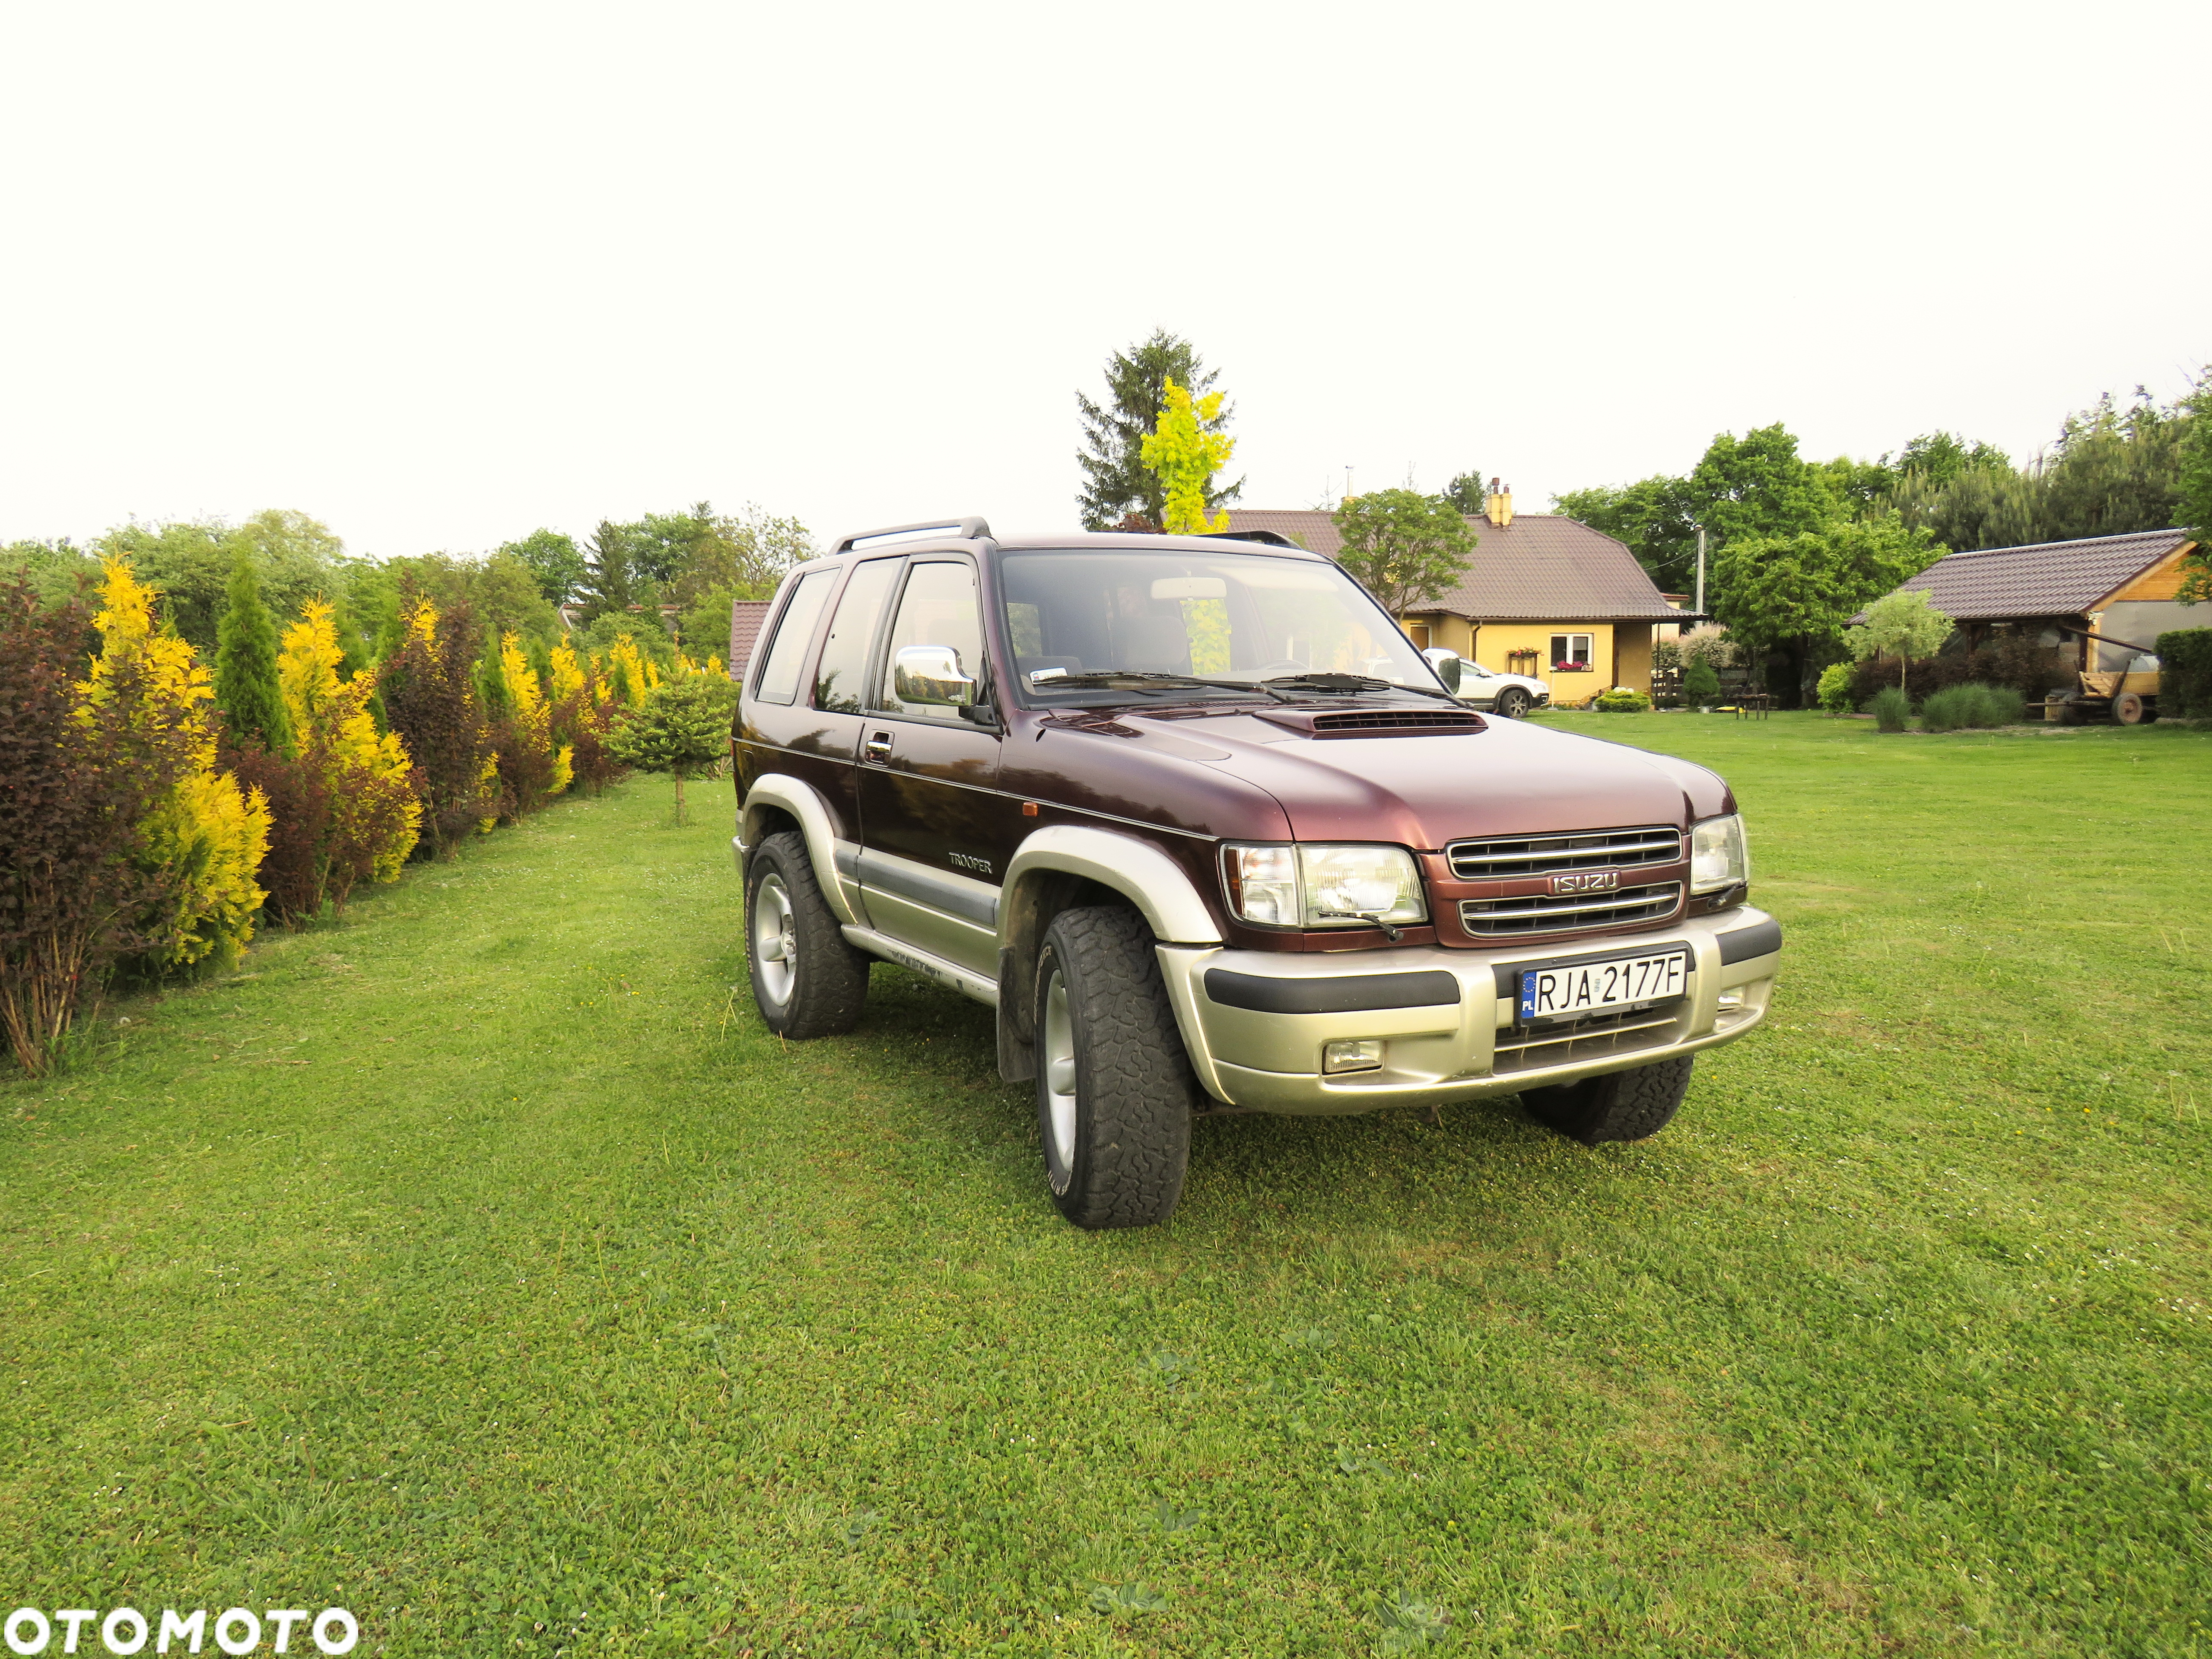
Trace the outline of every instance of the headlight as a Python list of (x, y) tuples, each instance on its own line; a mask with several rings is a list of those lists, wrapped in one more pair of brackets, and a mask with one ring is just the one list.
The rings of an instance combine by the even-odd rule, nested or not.
[(1224, 875), (1231, 911), (1245, 921), (1265, 926), (1319, 928), (1361, 925), (1362, 921), (1401, 924), (1424, 921), (1427, 915), (1419, 872), (1411, 854), (1395, 845), (1232, 845), (1224, 848)]
[(1738, 814), (1710, 818), (1692, 825), (1691, 835), (1691, 888), (1693, 894), (1705, 894), (1748, 883), (1748, 860), (1742, 821)]

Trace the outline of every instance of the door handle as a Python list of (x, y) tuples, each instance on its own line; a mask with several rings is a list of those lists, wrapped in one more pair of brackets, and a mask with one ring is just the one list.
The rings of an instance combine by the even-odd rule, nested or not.
[(869, 734), (863, 745), (862, 757), (864, 763), (885, 764), (890, 761), (893, 744), (892, 735), (887, 732), (878, 732)]

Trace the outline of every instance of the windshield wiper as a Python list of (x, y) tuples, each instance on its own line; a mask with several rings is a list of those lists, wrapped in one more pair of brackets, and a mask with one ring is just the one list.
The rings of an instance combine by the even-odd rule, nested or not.
[(1398, 692), (1430, 696), (1458, 703), (1461, 700), (1454, 694), (1444, 690), (1400, 684), (1370, 677), (1332, 672), (1279, 677), (1262, 683), (1262, 688), (1294, 687), (1325, 693), (1356, 694), (1370, 691)]
[(1273, 683), (1241, 682), (1200, 678), (1151, 671), (1105, 671), (1091, 672), (1062, 674), (1029, 682), (1032, 692), (1048, 691), (1060, 688), (1103, 685), (1116, 682), (1140, 682), (1130, 690), (1165, 691), (1181, 688), (1200, 686), (1228, 690), (1283, 702), (1293, 699), (1272, 689)]

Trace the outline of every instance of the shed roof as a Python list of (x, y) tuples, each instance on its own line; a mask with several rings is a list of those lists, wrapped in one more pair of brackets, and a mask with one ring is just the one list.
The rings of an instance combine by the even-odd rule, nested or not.
[(1950, 554), (1902, 585), (1896, 592), (1925, 591), (1935, 607), (1958, 621), (2084, 615), (2101, 599), (2191, 541), (2188, 531), (2166, 530)]
[[(1584, 621), (1681, 620), (1682, 612), (1669, 605), (1626, 544), (1572, 519), (1555, 514), (1514, 514), (1502, 528), (1483, 514), (1468, 519), (1478, 538), (1477, 551), (1459, 586), (1415, 609), (1417, 613), (1443, 611), (1479, 621)], [(1335, 556), (1342, 540), (1328, 511), (1230, 510), (1230, 531), (1270, 530), (1291, 538), (1313, 551)]]

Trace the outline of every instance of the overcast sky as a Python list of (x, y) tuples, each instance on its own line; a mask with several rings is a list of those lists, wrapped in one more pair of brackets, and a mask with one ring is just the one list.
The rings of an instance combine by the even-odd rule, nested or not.
[(2212, 6), (2192, 4), (5, 4), (1, 6), (0, 538), (94, 535), (113, 522), (300, 507), (374, 556), (484, 549), (544, 524), (572, 531), (702, 499), (799, 515), (819, 534), (947, 512), (981, 512), (1003, 528), (1073, 526), (1078, 387), (1097, 390), (1106, 355), (1162, 325), (1194, 341), (1233, 398), (1246, 506), (1306, 507), (1343, 489), (1501, 473), (1526, 511), (1559, 490), (1687, 468), (1715, 432), (1785, 421), (1810, 453), (1874, 455), (1942, 427), (2027, 454), (2103, 390), (2177, 395), (2212, 350), (2212, 228), (2202, 103)]

